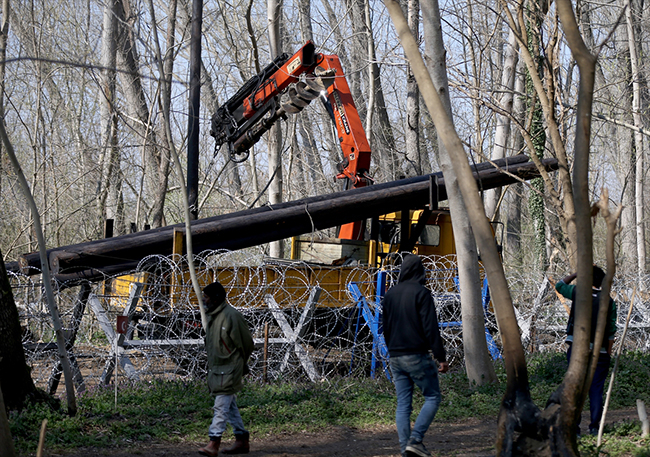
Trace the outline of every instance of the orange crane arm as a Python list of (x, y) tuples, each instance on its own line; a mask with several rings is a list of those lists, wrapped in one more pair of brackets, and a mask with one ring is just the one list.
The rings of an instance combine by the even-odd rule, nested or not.
[[(232, 161), (239, 162), (247, 159), (251, 148), (274, 123), (300, 111), (316, 98), (320, 98), (326, 107), (336, 127), (338, 140), (343, 154), (343, 160), (338, 166), (337, 179), (347, 179), (347, 188), (360, 188), (372, 183), (372, 178), (368, 175), (371, 157), (370, 147), (338, 56), (315, 53), (315, 45), (310, 40), (292, 56), (282, 54), (257, 75), (246, 82), (242, 88), (213, 114), (210, 134), (214, 137), (218, 147), (227, 142)], [(339, 238), (361, 240), (364, 232), (363, 221), (342, 225), (339, 234)], [(288, 100), (281, 104), (280, 96), (288, 92)]]

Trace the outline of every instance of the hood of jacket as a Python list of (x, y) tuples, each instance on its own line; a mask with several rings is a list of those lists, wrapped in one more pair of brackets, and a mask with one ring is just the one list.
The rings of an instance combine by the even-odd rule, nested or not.
[(227, 302), (228, 301), (224, 300), (222, 302), (211, 310), (209, 312), (206, 308), (206, 315), (208, 318), (213, 317), (220, 313), (225, 307)]
[(423, 264), (419, 256), (410, 254), (405, 257), (402, 263), (398, 282), (414, 281), (424, 285), (426, 282), (426, 276)]

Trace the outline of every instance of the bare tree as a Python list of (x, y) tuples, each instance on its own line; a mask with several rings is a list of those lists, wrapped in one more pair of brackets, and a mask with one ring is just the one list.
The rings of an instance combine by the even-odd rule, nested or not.
[[(513, 31), (510, 29), (505, 49), (500, 89), (501, 93), (499, 101), (500, 108), (504, 111), (496, 113), (496, 130), (494, 138), (494, 144), (490, 158), (494, 160), (500, 159), (506, 157), (506, 151), (510, 136), (510, 117), (513, 113), (515, 75), (518, 59), (518, 45)], [(485, 201), (486, 214), (491, 221), (497, 219), (498, 205), (501, 195), (501, 189), (491, 189), (486, 192)]]
[[(564, 142), (554, 109), (555, 91), (555, 85), (550, 82), (545, 84), (539, 74), (538, 60), (528, 47), (530, 39), (539, 44), (539, 40), (528, 35), (538, 29), (534, 26), (528, 27), (522, 4), (518, 4), (518, 8), (513, 16), (508, 5), (504, 5), (505, 17), (519, 44), (520, 54), (525, 63), (531, 83), (543, 114), (543, 119), (538, 120), (545, 128), (544, 135), (549, 134), (554, 155), (559, 161), (559, 176), (557, 187), (549, 175), (538, 166), (547, 200), (555, 208), (562, 226), (566, 245), (565, 249), (569, 262), (573, 267), (577, 264), (576, 255), (577, 232), (575, 225), (575, 211), (572, 193), (571, 176), (571, 171)], [(544, 147), (545, 143), (536, 146), (533, 132), (526, 130), (520, 125), (519, 127), (530, 153), (530, 157), (536, 164), (541, 165), (539, 156), (535, 151)], [(553, 68), (553, 64), (546, 62), (546, 66)], [(531, 111), (531, 126), (533, 119), (534, 111)], [(541, 187), (533, 190), (540, 194)], [(542, 9), (539, 14), (547, 14)], [(551, 58), (552, 54), (547, 56), (547, 60)], [(532, 50), (537, 52), (537, 46)], [(532, 17), (536, 21), (538, 16)], [(542, 132), (539, 127), (537, 131)]]
[[(9, 15), (10, 11), (9, 4), (9, 0), (3, 0), (2, 5), (2, 21), (0, 24), (0, 99), (0, 120), (4, 123), (5, 113), (4, 107), (5, 77), (6, 72), (5, 65), (7, 51), (7, 44), (9, 28)], [(0, 194), (2, 194), (3, 163), (0, 158)], [(0, 143), (0, 157), (3, 157), (2, 150), (2, 146)]]
[(637, 49), (638, 43), (635, 37), (634, 11), (634, 3), (630, 0), (628, 0), (626, 6), (626, 12), (625, 12), (630, 59), (632, 83), (632, 113), (635, 127), (634, 136), (634, 148), (636, 156), (635, 204), (636, 216), (637, 254), (637, 266), (639, 274), (645, 274), (646, 258), (646, 239), (644, 227), (645, 222), (644, 183), (645, 172), (644, 167), (644, 140), (641, 130), (644, 126), (641, 111), (641, 86), (639, 66), (640, 64)]
[[(171, 110), (173, 71), (175, 52), (174, 53), (175, 45), (177, 6), (177, 0), (171, 0), (168, 4), (168, 22), (166, 38), (166, 50), (163, 58), (164, 62), (163, 67), (164, 72), (161, 76), (161, 89), (160, 91), (162, 103), (161, 109), (169, 114)], [(157, 190), (152, 197), (153, 201), (151, 211), (151, 223), (152, 227), (159, 227), (164, 225), (164, 211), (165, 199), (167, 191), (170, 168), (170, 157), (169, 148), (161, 147), (157, 156), (156, 165)], [(153, 4), (150, 8), (153, 17)], [(136, 222), (139, 219), (136, 213)]]
[[(521, 182), (510, 187), (505, 245), (506, 260), (508, 258), (515, 267), (521, 267), (523, 260), (523, 253), (521, 249), (521, 218), (524, 187)], [(525, 109), (524, 91), (525, 83), (525, 64), (520, 60), (518, 60), (514, 90), (516, 96), (513, 101), (513, 116), (518, 124), (524, 125)], [(519, 154), (524, 148), (524, 139), (522, 134), (517, 128), (510, 137), (512, 144), (512, 149), (514, 153)]]
[(123, 11), (120, 0), (109, 0), (104, 7), (104, 17), (102, 39), (101, 61), (103, 69), (100, 75), (101, 122), (102, 144), (100, 155), (100, 175), (98, 179), (99, 197), (98, 202), (99, 214), (108, 219), (114, 219), (117, 234), (125, 233), (121, 188), (120, 153), (118, 146), (118, 118), (116, 110), (116, 70), (118, 22), (119, 11)]
[[(436, 121), (439, 138), (440, 161), (448, 197), (456, 247), (461, 298), (465, 363), (469, 380), (472, 384), (481, 385), (496, 381), (496, 375), (488, 352), (484, 329), (484, 314), (482, 305), (481, 286), (477, 248), (473, 230), (455, 170), (450, 159), (451, 153)], [(422, 9), (426, 59), (428, 60), (429, 75), (440, 97), (445, 113), (453, 127), (451, 107), (446, 71), (445, 52), (442, 37), (440, 14), (437, 0), (421, 0)], [(411, 65), (415, 65), (408, 51), (404, 46)], [(431, 111), (431, 106), (426, 103), (434, 121), (436, 117)]]
[[(385, 1), (408, 56), (430, 112), (451, 158), (454, 169), (458, 175), (463, 198), (470, 210), (469, 214), (483, 258), (493, 294), (493, 300), (502, 337), (508, 382), (499, 417), (497, 444), (497, 454), (506, 456), (519, 452), (525, 455), (579, 455), (575, 438), (576, 424), (584, 399), (585, 386), (590, 384), (605, 327), (603, 305), (598, 321), (594, 348), (590, 355), (589, 345), (592, 256), (591, 207), (589, 200), (588, 177), (591, 113), (596, 58), (589, 52), (581, 38), (570, 2), (562, 0), (556, 3), (566, 37), (580, 71), (580, 79), (576, 131), (574, 148), (578, 165), (574, 169), (576, 224), (581, 236), (578, 246), (578, 286), (576, 298), (576, 328), (581, 327), (574, 335), (574, 352), (563, 383), (552, 396), (543, 412), (531, 401), (525, 359), (515, 315), (505, 276), (488, 221), (482, 214), (482, 206), (475, 181), (471, 177), (469, 166), (460, 140), (424, 65), (415, 42), (396, 1)], [(605, 300), (609, 300), (609, 290), (615, 264), (608, 262), (608, 272), (602, 294)], [(515, 448), (515, 428), (521, 432)], [(613, 242), (607, 244), (612, 251)]]
[[(25, 176), (15, 153), (4, 126), (4, 122), (0, 122), (0, 138), (4, 145), (18, 179), (25, 198), (29, 205), (33, 220), (35, 233), (38, 241), (39, 256), (42, 267), (43, 288), (45, 289), (46, 299), (56, 338), (56, 343), (59, 360), (64, 372), (68, 413), (72, 416), (76, 415), (77, 407), (70, 362), (66, 349), (66, 342), (52, 286), (52, 281), (47, 260), (45, 241), (39, 212)], [(10, 303), (6, 303), (3, 310), (9, 313), (9, 327), (13, 319), (11, 314), (12, 310)], [(1, 285), (3, 294), (11, 293), (8, 280)], [(11, 355), (20, 355), (20, 350), (11, 347)], [(6, 272), (3, 261), (1, 275), (6, 279)], [(15, 344), (16, 338), (15, 333), (13, 337), (9, 336), (8, 341)], [(13, 301), (13, 296), (8, 296), (2, 300)]]
[[(417, 83), (409, 66), (407, 69), (407, 91), (405, 137), (405, 162), (403, 167), (405, 171), (406, 176), (416, 176), (421, 175), (423, 171), (420, 148), (420, 95)], [(420, 5), (419, 0), (408, 0), (406, 7), (408, 21), (412, 34), (418, 38), (420, 34), (419, 29), (420, 18), (419, 16)]]

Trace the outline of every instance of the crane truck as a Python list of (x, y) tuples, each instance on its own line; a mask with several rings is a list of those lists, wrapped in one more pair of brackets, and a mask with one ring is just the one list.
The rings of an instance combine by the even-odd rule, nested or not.
[[(301, 111), (317, 98), (322, 102), (334, 124), (342, 153), (342, 160), (337, 166), (337, 179), (344, 179), (346, 189), (355, 189), (374, 184), (369, 172), (371, 159), (370, 146), (338, 56), (318, 53), (313, 42), (309, 41), (293, 55), (283, 54), (250, 79), (212, 115), (210, 133), (215, 139), (217, 148), (226, 144), (232, 161), (241, 162), (249, 158), (250, 150), (275, 123)], [(340, 226), (337, 237), (315, 241), (311, 238), (293, 237), (292, 242), (291, 259), (322, 263), (355, 262), (377, 265), (392, 252), (403, 249), (426, 255), (440, 255), (455, 254), (449, 211), (437, 208), (436, 198), (428, 210), (404, 211), (379, 216), (373, 223), (369, 240), (365, 240), (365, 221), (357, 221)], [(415, 236), (409, 241), (412, 232)]]
[[(334, 125), (342, 153), (342, 160), (338, 165), (336, 178), (344, 180), (346, 189), (358, 189), (375, 184), (370, 174), (371, 154), (370, 146), (338, 56), (318, 53), (313, 42), (309, 41), (293, 55), (283, 54), (250, 79), (212, 115), (210, 133), (218, 147), (226, 147), (231, 161), (240, 162), (247, 160), (251, 149), (276, 123), (300, 112), (317, 98), (322, 102)], [(316, 239), (312, 237), (297, 236), (292, 239), (291, 260), (300, 261), (282, 273), (283, 291), (276, 299), (280, 306), (305, 306), (306, 289), (317, 287), (325, 292), (315, 306), (321, 309), (350, 305), (348, 285), (353, 283), (362, 285), (358, 293), (366, 297), (376, 296), (379, 287), (372, 277), (381, 265), (397, 252), (411, 251), (421, 255), (442, 257), (456, 254), (449, 211), (437, 207), (436, 181), (431, 177), (431, 195), (428, 207), (419, 209), (405, 208), (401, 211), (377, 216), (372, 223), (370, 236), (366, 237), (365, 220), (341, 225), (336, 238)], [(278, 270), (271, 262), (261, 271), (259, 267), (247, 268), (224, 266), (200, 272), (199, 276), (204, 285), (216, 279), (228, 287), (230, 303), (240, 306), (245, 287), (256, 289), (278, 281)], [(145, 288), (142, 293), (144, 301), (156, 301), (153, 297), (166, 297), (168, 313), (187, 311), (189, 276), (187, 272), (172, 272), (168, 277), (164, 291)], [(148, 283), (147, 272), (113, 278), (110, 294), (118, 300), (124, 300), (133, 282)], [(183, 254), (181, 232), (175, 238), (174, 253)], [(444, 290), (457, 290), (453, 278), (446, 276)], [(189, 305), (195, 315), (196, 297), (189, 291)], [(261, 302), (245, 304), (262, 309), (267, 305)], [(448, 270), (455, 270), (450, 263)]]

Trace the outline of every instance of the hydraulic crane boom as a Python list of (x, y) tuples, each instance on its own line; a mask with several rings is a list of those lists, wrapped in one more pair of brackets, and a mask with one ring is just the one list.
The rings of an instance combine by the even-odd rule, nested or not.
[[(297, 52), (291, 56), (284, 54), (278, 57), (258, 74), (246, 82), (239, 91), (218, 109), (212, 117), (210, 134), (215, 138), (217, 147), (227, 143), (232, 161), (241, 162), (248, 158), (250, 149), (278, 120), (287, 118), (287, 114), (297, 114), (316, 98), (321, 99), (334, 123), (344, 159), (338, 165), (337, 179), (347, 179), (347, 188), (361, 188), (373, 182), (368, 174), (371, 155), (370, 147), (338, 56), (317, 54), (313, 42), (309, 41)], [(339, 232), (339, 239), (363, 239), (363, 221), (342, 225)], [(286, 93), (287, 99), (282, 103), (281, 96)]]

